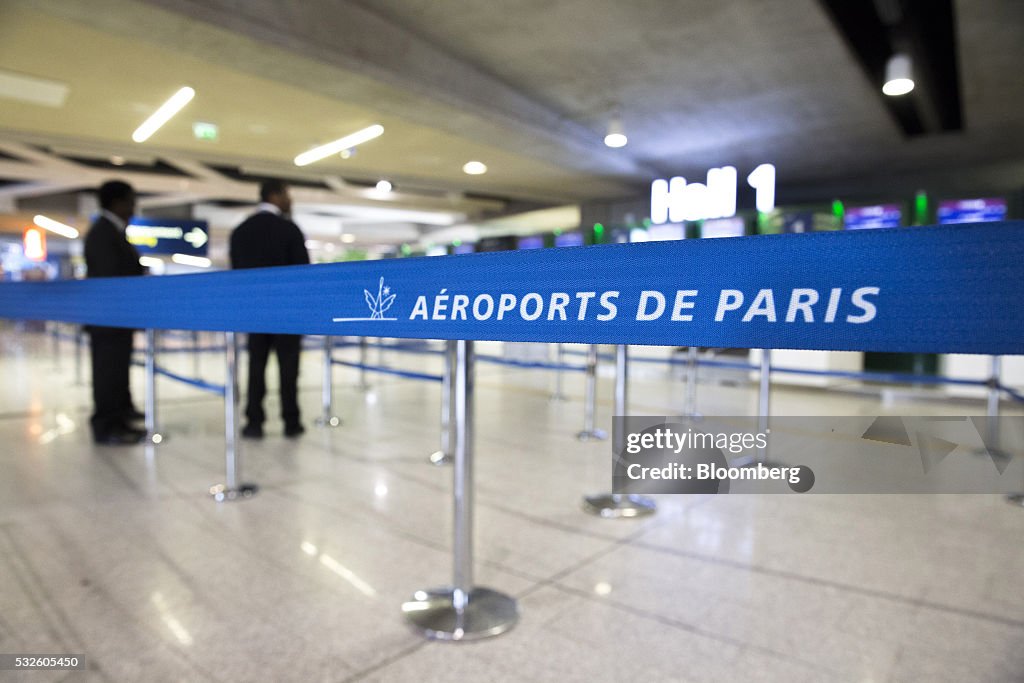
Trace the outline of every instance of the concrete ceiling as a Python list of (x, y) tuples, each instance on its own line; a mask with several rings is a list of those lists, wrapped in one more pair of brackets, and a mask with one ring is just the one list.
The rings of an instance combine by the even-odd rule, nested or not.
[[(140, 155), (257, 168), (266, 173), (296, 173), (290, 161), (300, 151), (379, 121), (386, 135), (362, 147), (352, 160), (330, 159), (308, 169), (312, 177), (329, 176), (341, 184), (387, 177), (408, 192), (403, 204), (414, 209), (418, 194), (435, 203), (445, 198), (468, 217), (499, 209), (458, 202), (477, 195), (546, 204), (642, 195), (649, 180), (659, 174), (694, 174), (728, 162), (743, 171), (767, 160), (779, 167), (779, 185), (834, 186), (845, 181), (954, 165), (960, 167), (1024, 161), (1024, 50), (1024, 4), (1018, 0), (955, 0), (964, 131), (910, 139), (903, 136), (830, 19), (817, 0), (458, 0), (307, 0), (290, 4), (267, 0), (6, 0), (0, 6), (0, 69), (65, 83), (71, 90), (60, 109), (0, 99), (0, 139), (88, 149), (95, 154)], [(152, 109), (184, 83), (199, 93), (186, 111), (144, 145), (129, 143), (130, 133)], [(607, 118), (620, 110), (631, 144), (613, 151), (601, 144)], [(196, 119), (219, 124), (222, 136), (214, 144), (193, 139), (189, 126)], [(488, 163), (485, 176), (467, 177), (460, 167), (471, 158)]]

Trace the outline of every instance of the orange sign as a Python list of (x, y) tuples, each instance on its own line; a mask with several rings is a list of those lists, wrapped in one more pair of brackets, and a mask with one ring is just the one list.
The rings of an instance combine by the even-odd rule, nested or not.
[(35, 227), (30, 227), (25, 229), (23, 236), (23, 245), (25, 258), (34, 261), (43, 261), (47, 258), (46, 238), (43, 230)]

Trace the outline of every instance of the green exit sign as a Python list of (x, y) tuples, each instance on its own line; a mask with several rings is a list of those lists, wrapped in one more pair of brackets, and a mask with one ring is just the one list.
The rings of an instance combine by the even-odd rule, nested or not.
[(216, 141), (218, 138), (218, 128), (216, 124), (201, 122), (195, 122), (193, 125), (193, 129), (194, 137), (199, 140)]

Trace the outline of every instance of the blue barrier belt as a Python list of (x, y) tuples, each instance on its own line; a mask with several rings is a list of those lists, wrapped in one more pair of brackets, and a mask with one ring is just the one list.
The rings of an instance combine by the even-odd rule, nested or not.
[[(204, 391), (220, 395), (224, 395), (226, 389), (224, 385), (207, 382), (201, 379), (191, 378), (173, 372), (159, 366), (154, 367), (155, 374), (164, 376), (168, 378)], [(137, 361), (133, 361), (133, 365), (145, 367), (144, 363)]]
[(335, 359), (331, 362), (336, 365), (363, 369), (384, 374), (389, 374), (410, 379), (414, 379), (428, 381), (441, 381), (442, 377), (439, 375), (402, 370), (381, 366), (363, 364)]
[(172, 276), (0, 284), (0, 317), (55, 320), (120, 327), (445, 339), (632, 344), (717, 347), (1007, 354), (1024, 354), (1024, 222), (693, 240), (315, 265)]

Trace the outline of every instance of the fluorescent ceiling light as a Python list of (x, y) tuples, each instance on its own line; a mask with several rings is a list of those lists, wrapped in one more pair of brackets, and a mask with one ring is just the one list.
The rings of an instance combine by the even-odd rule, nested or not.
[(78, 238), (80, 234), (78, 230), (70, 226), (42, 215), (36, 215), (33, 219), (34, 224), (49, 231), (67, 238), (72, 239)]
[(386, 180), (381, 179), (376, 185), (376, 191), (387, 193), (392, 191), (393, 187), (392, 183)]
[(32, 104), (58, 108), (63, 107), (69, 91), (68, 85), (63, 83), (16, 73), (0, 69), (0, 97), (6, 98)]
[(181, 265), (185, 265), (203, 268), (207, 268), (212, 265), (212, 261), (208, 258), (176, 253), (172, 255), (171, 260), (176, 263)]
[(295, 165), (300, 166), (308, 165), (332, 155), (339, 154), (344, 150), (352, 148), (380, 136), (384, 130), (383, 126), (375, 124), (332, 142), (317, 147), (298, 155), (294, 160)]
[(891, 96), (899, 96), (913, 91), (915, 84), (912, 77), (912, 64), (909, 56), (902, 53), (896, 53), (888, 60), (886, 68), (886, 81), (882, 89), (884, 94)]
[(180, 89), (168, 100), (162, 105), (133, 133), (132, 138), (135, 142), (140, 143), (145, 141), (193, 99), (195, 92), (193, 88), (186, 86)]
[(483, 163), (479, 161), (468, 161), (463, 167), (463, 172), (470, 175), (480, 175), (487, 172), (487, 166)]

